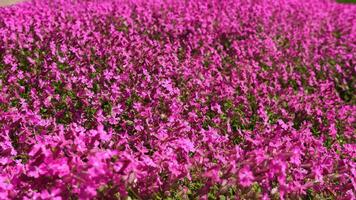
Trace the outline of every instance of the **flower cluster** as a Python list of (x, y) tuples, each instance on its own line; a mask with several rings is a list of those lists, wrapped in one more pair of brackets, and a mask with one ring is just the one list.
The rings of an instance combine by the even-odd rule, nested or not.
[(356, 102), (355, 92), (356, 76), (356, 7), (325, 0), (198, 0), (190, 1), (164, 0), (34, 0), (0, 9), (0, 199), (7, 199), (150, 199), (314, 199), (330, 198), (339, 199), (355, 199), (356, 187), (356, 134), (355, 130)]

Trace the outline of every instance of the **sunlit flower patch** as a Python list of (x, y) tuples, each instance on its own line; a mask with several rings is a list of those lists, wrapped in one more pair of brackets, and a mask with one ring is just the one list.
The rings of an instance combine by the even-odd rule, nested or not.
[(223, 0), (168, 1), (150, 0), (105, 0), (101, 1), (35, 0), (0, 9), (0, 199), (311, 199), (354, 199), (356, 191), (356, 119), (355, 77), (356, 51), (356, 6), (321, 0), (310, 1), (302, 0)]

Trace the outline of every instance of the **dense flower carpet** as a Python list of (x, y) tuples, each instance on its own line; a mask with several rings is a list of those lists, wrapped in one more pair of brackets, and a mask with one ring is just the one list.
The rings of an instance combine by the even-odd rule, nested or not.
[(356, 100), (355, 96), (356, 72), (356, 6), (325, 0), (141, 0), (77, 0), (36, 0), (0, 8), (0, 199), (226, 199), (355, 199), (356, 185)]

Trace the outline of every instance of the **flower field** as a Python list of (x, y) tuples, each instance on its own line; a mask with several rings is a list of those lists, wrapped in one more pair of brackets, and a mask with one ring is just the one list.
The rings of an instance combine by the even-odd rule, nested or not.
[(356, 5), (342, 4), (327, 0), (139, 0), (34, 0), (0, 8), (0, 199), (183, 199), (272, 199), (336, 199), (355, 200), (356, 184)]

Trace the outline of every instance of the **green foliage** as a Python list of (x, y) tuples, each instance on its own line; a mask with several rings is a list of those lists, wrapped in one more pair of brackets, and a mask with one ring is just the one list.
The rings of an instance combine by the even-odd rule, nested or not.
[(342, 3), (356, 3), (356, 0), (337, 0), (337, 2)]
[(112, 111), (112, 105), (110, 101), (105, 101), (107, 100), (103, 101), (102, 102), (101, 107), (103, 111), (106, 115), (110, 115)]

